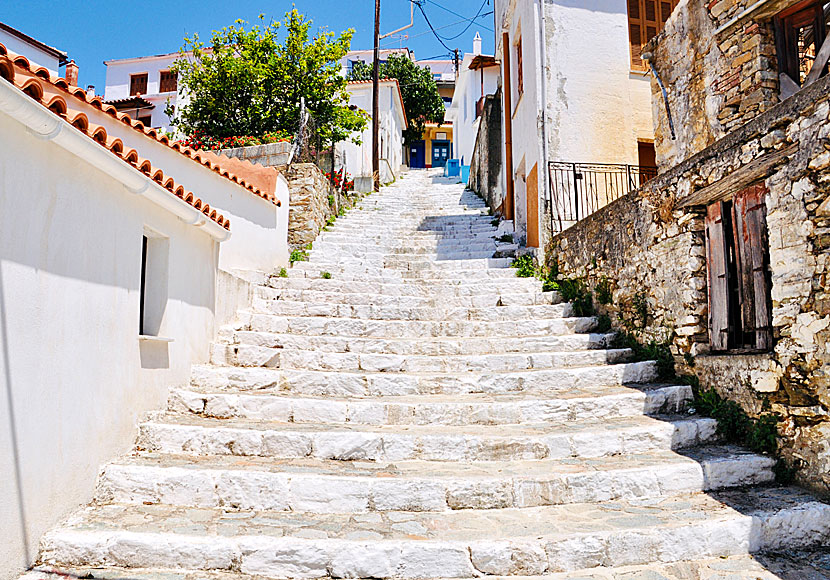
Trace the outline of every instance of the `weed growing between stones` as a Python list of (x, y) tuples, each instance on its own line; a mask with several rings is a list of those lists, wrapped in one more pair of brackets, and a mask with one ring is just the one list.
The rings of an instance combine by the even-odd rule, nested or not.
[(329, 196), (328, 194), (328, 201), (330, 206), (335, 206), (335, 196), (330, 194)]
[(283, 267), (279, 270), (278, 277), (285, 278), (289, 277), (288, 276), (287, 268)]
[(596, 297), (598, 303), (602, 305), (608, 305), (613, 302), (612, 287), (610, 280), (607, 277), (603, 276), (596, 285), (594, 290)]
[(323, 270), (320, 274), (321, 278), (326, 279), (331, 279), (332, 276), (330, 272), (324, 271)]
[(718, 423), (717, 432), (725, 441), (744, 445), (752, 451), (774, 455), (778, 451), (777, 437), (778, 433), (777, 428), (780, 416), (773, 413), (764, 413), (757, 418), (749, 417), (737, 402), (722, 398), (713, 388), (703, 392), (700, 388), (696, 377), (691, 382), (697, 384), (697, 388), (693, 389), (695, 394), (695, 408), (702, 415), (716, 419)]
[(641, 343), (634, 334), (622, 331), (618, 331), (612, 343), (613, 348), (628, 348), (632, 350), (632, 360), (636, 362), (655, 361), (657, 366), (658, 378), (662, 380), (670, 380), (676, 378), (674, 357), (671, 351), (671, 338), (661, 341), (652, 339), (647, 342)]
[(504, 234), (498, 238), (498, 241), (502, 243), (512, 243), (513, 241), (513, 236), (510, 234)]
[(296, 249), (291, 252), (290, 257), (290, 261), (292, 264), (296, 262), (308, 261), (309, 257), (307, 251), (303, 249)]
[(612, 328), (612, 322), (610, 316), (606, 314), (601, 314), (597, 316), (597, 323), (595, 331), (599, 333), (605, 333), (609, 332)]
[(491, 220), (491, 226), (496, 227), (498, 227), (500, 223), (500, 221), (497, 217), (496, 219)]
[(538, 274), (532, 257), (530, 254), (525, 254), (513, 260), (511, 267), (512, 267), (517, 269), (516, 276), (525, 278), (534, 277)]
[(587, 287), (583, 279), (576, 278), (571, 278), (567, 279), (559, 279), (556, 283), (563, 300), (571, 303), (574, 315), (580, 317), (594, 316), (595, 312), (593, 301), (593, 294)]

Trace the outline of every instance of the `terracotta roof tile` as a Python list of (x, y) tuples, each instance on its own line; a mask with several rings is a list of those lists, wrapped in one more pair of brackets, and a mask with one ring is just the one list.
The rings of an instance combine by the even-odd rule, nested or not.
[[(85, 90), (79, 87), (70, 86), (64, 78), (51, 76), (48, 70), (42, 67), (38, 67), (33, 71), (28, 59), (23, 56), (9, 52), (5, 46), (0, 43), (0, 61), (4, 54), (12, 65), (37, 77), (55, 87), (61, 89), (73, 97), (106, 113), (147, 136), (181, 153), (192, 153), (188, 157), (193, 157), (194, 150), (173, 142), (165, 135), (161, 135), (154, 129), (145, 127), (140, 121), (131, 119), (128, 115), (118, 112), (115, 107), (104, 102), (100, 96), (94, 95), (90, 96)], [(252, 193), (277, 205), (281, 205), (272, 192), (264, 191), (252, 184), (247, 183), (241, 178), (234, 179), (231, 173), (225, 172), (225, 177), (247, 189)], [(0, 63), (0, 76), (7, 77), (3, 72), (3, 65)], [(16, 81), (12, 78), (8, 80), (17, 85)], [(253, 164), (246, 160), (247, 164), (254, 168)], [(15, 76), (12, 69), (11, 76)], [(221, 171), (216, 172), (223, 176)]]
[(226, 229), (230, 227), (229, 221), (175, 182), (173, 178), (165, 175), (161, 169), (154, 168), (150, 160), (142, 159), (134, 149), (124, 150), (123, 142), (119, 139), (108, 137), (105, 127), (90, 123), (86, 114), (76, 109), (61, 94), (55, 94), (54, 88), (66, 92), (90, 105), (102, 110), (139, 130), (143, 128), (140, 123), (132, 122), (127, 116), (117, 117), (118, 113), (108, 105), (104, 105), (100, 98), (88, 98), (85, 91), (76, 87), (69, 87), (65, 80), (49, 77), (48, 71), (45, 78), (42, 73), (43, 69), (31, 70), (27, 58), (9, 53), (5, 46), (0, 43), (0, 75), (24, 93), (41, 103), (57, 116), (61, 117), (112, 153), (154, 180), (177, 197), (204, 213), (207, 217)]

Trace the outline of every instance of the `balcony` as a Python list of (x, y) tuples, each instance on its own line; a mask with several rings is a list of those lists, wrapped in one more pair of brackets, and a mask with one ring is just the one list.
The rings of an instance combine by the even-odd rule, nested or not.
[(649, 180), (657, 175), (657, 167), (619, 164), (550, 162), (549, 167), (551, 223), (551, 231), (561, 231), (578, 221), (587, 217), (608, 204), (636, 190)]

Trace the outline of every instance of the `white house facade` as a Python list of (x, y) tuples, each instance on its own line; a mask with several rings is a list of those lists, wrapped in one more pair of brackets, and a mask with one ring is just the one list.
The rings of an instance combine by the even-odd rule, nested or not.
[(192, 363), (207, 362), (216, 326), (230, 321), (217, 307), (218, 296), (237, 305), (246, 303), (244, 270), (272, 271), (288, 262), (286, 232), (288, 212), (287, 184), (281, 176), (206, 157), (173, 144), (94, 97), (18, 57), (0, 43), (0, 233), (0, 388), (4, 393), (0, 411), (0, 469), (0, 529), (5, 531), (0, 548), (0, 578), (10, 578), (32, 562), (41, 534), (91, 496), (100, 463), (129, 449), (142, 413), (163, 407), (170, 386), (187, 384)]
[(516, 232), (531, 247), (543, 247), (545, 232), (569, 226), (574, 220), (559, 221), (550, 219), (567, 204), (551, 187), (548, 163), (599, 164), (598, 172), (625, 170), (607, 165), (636, 167), (653, 165), (653, 136), (649, 82), (639, 57), (640, 46), (644, 43), (640, 33), (645, 31), (637, 1), (637, 13), (629, 14), (626, 0), (599, 0), (591, 2), (574, 2), (570, 0), (495, 0), (496, 57), (501, 63), (502, 108), (504, 112), (505, 146), (503, 152), (503, 165), (505, 169), (505, 214), (515, 219)]
[[(405, 109), (398, 80), (382, 80), (379, 84), (379, 108), (380, 128), (379, 137), (380, 175), (381, 183), (390, 183), (398, 177), (404, 163), (403, 152), (403, 132), (407, 125)], [(373, 173), (372, 158), (372, 125), (371, 120), (360, 136), (360, 145), (347, 140), (336, 145), (337, 167), (343, 167), (355, 178), (355, 188), (359, 191), (372, 191), (372, 177)], [(347, 90), (350, 96), (350, 105), (358, 108), (370, 116), (372, 109), (372, 81), (354, 81), (348, 83)]]
[(454, 157), (460, 160), (462, 165), (469, 165), (472, 158), (479, 126), (482, 106), (486, 95), (495, 93), (498, 88), (500, 68), (492, 55), (481, 55), (481, 38), (477, 32), (473, 44), (473, 52), (464, 55), (460, 68), (451, 105), (447, 110), (445, 118), (452, 121), (453, 129), (453, 145)]
[(59, 69), (68, 62), (66, 53), (48, 45), (6, 24), (0, 22), (0, 41), (9, 51), (25, 57), (34, 65), (46, 68), (52, 76), (59, 76)]

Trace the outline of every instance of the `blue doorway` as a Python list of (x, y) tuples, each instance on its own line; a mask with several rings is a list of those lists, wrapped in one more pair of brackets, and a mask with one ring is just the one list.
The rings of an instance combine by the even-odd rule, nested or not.
[(426, 168), (425, 149), (425, 142), (422, 140), (410, 144), (410, 158), (409, 164), (410, 168)]
[(432, 140), (432, 167), (437, 168), (446, 166), (445, 165), (450, 156), (450, 142), (447, 140), (442, 141)]

